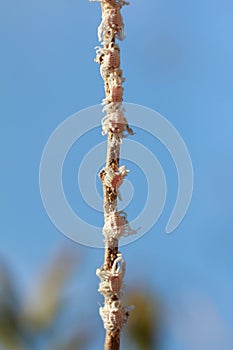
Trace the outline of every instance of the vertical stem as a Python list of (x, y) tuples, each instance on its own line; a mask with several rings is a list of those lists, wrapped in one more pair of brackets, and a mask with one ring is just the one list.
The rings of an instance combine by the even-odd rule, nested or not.
[(122, 138), (126, 136), (125, 131), (132, 134), (132, 130), (128, 126), (122, 106), (123, 89), (122, 84), (124, 80), (120, 66), (120, 49), (115, 39), (123, 40), (124, 36), (124, 26), (120, 10), (124, 4), (128, 4), (123, 0), (95, 0), (101, 2), (102, 16), (102, 21), (98, 29), (98, 35), (102, 46), (97, 49), (97, 55), (96, 60), (100, 65), (100, 69), (104, 82), (106, 96), (103, 102), (106, 115), (102, 122), (103, 130), (103, 134), (108, 134), (106, 164), (99, 175), (103, 184), (104, 202), (104, 218), (105, 222), (103, 232), (105, 239), (105, 254), (103, 266), (96, 271), (101, 280), (99, 290), (104, 295), (104, 306), (100, 308), (100, 312), (106, 331), (105, 350), (119, 350), (120, 346), (120, 336), (122, 328), (126, 322), (129, 315), (129, 309), (123, 306), (121, 302), (121, 291), (125, 269), (125, 262), (118, 248), (118, 243), (121, 236), (126, 233), (127, 226), (127, 234), (135, 233), (135, 231), (130, 232), (126, 214), (117, 211), (117, 199), (119, 194), (118, 190), (128, 172), (124, 166), (119, 167), (120, 149)]
[(120, 348), (120, 332), (116, 333), (112, 333), (108, 332), (106, 333), (105, 346), (105, 350), (119, 350)]

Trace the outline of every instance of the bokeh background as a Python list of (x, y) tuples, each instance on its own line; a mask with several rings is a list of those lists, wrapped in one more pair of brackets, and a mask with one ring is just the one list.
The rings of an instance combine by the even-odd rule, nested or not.
[[(158, 223), (144, 237), (122, 249), (127, 262), (126, 287), (128, 302), (136, 305), (122, 341), (122, 348), (168, 350), (231, 350), (233, 346), (233, 224), (232, 220), (233, 174), (232, 158), (233, 96), (233, 47), (232, 43), (233, 25), (233, 2), (229, 0), (176, 0), (132, 0), (131, 5), (123, 10), (127, 36), (122, 45), (122, 64), (125, 78), (125, 101), (141, 104), (156, 110), (167, 118), (181, 134), (190, 152), (195, 174), (193, 198), (188, 212), (181, 224), (172, 235), (165, 235), (165, 226), (175, 201), (177, 189), (177, 175), (169, 155), (156, 143), (150, 146), (163, 166), (169, 185), (166, 207)], [(98, 45), (96, 31), (100, 21), (100, 7), (85, 0), (32, 0), (0, 0), (0, 49), (1, 183), (0, 258), (0, 350), (32, 350), (94, 349), (103, 347), (104, 333), (97, 309), (102, 300), (98, 292), (98, 279), (94, 272), (102, 263), (104, 251), (78, 245), (64, 237), (51, 223), (43, 207), (40, 196), (38, 175), (42, 151), (52, 131), (64, 120), (75, 112), (100, 102), (103, 97), (103, 86), (97, 65), (92, 61), (95, 56), (94, 47)], [(73, 155), (67, 168), (66, 177), (67, 192), (75, 209), (75, 198), (79, 196), (75, 178), (78, 165)], [(75, 145), (73, 153), (78, 159), (79, 145)], [(96, 141), (100, 138), (100, 130), (96, 131)], [(134, 188), (141, 185), (135, 179)], [(87, 153), (89, 145), (86, 141)]]

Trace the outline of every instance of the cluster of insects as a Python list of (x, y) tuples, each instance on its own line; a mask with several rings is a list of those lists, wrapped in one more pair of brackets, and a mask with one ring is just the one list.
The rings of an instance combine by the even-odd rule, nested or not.
[(112, 295), (120, 297), (122, 286), (123, 288), (123, 280), (125, 273), (125, 262), (121, 253), (118, 253), (118, 255), (113, 264), (111, 271), (104, 270), (103, 268), (97, 269), (96, 272), (97, 276), (99, 277), (101, 281), (99, 287), (99, 292), (104, 295), (109, 300)]
[(105, 305), (99, 309), (100, 317), (101, 315), (104, 324), (104, 328), (108, 331), (112, 331), (116, 332), (117, 331), (121, 331), (121, 330), (126, 323), (129, 315), (129, 310), (132, 308), (126, 308), (125, 306), (121, 305), (120, 301), (117, 300), (110, 303), (105, 303)]
[(118, 171), (115, 171), (111, 168), (113, 167), (104, 167), (101, 171), (99, 175), (104, 185), (110, 188), (119, 198), (120, 200), (121, 198), (121, 194), (120, 196), (119, 188), (122, 184), (126, 175), (129, 173), (129, 169), (128, 171), (125, 166), (122, 166), (118, 168)]
[(136, 234), (138, 230), (134, 230), (131, 228), (129, 223), (127, 219), (127, 214), (123, 211), (112, 211), (114, 212), (110, 212), (106, 218), (104, 227), (103, 228), (103, 233), (105, 236), (109, 241), (113, 240), (117, 238), (119, 240), (122, 236), (126, 237), (133, 234)]
[[(121, 102), (113, 102), (106, 104), (103, 109), (103, 112), (106, 112), (106, 114), (102, 119), (102, 134), (104, 135), (110, 133), (113, 142), (117, 141), (118, 143), (122, 143), (122, 138), (124, 138), (128, 136), (128, 134), (132, 135), (134, 134), (133, 130), (129, 127), (128, 122), (124, 114), (124, 109), (122, 106)], [(115, 93), (115, 90), (112, 91)]]
[[(106, 270), (102, 267), (96, 270), (96, 275), (100, 278), (100, 282), (98, 291), (105, 297), (105, 303), (103, 307), (100, 307), (99, 312), (104, 324), (104, 328), (108, 331), (112, 332), (121, 331), (127, 321), (129, 315), (129, 311), (135, 307), (126, 307), (121, 304), (120, 300), (124, 286), (123, 281), (126, 269), (126, 265), (123, 257), (121, 253), (118, 253), (116, 258), (113, 263), (111, 270)], [(126, 216), (123, 213), (117, 218), (121, 217), (124, 222), (126, 220)]]
[(114, 134), (116, 134), (120, 136), (123, 135), (124, 132), (128, 123), (122, 111), (120, 110), (115, 112), (110, 113), (102, 119), (102, 134), (104, 135), (110, 132)]
[(125, 36), (124, 27), (122, 16), (120, 12), (120, 6), (108, 6), (112, 4), (106, 2), (103, 6), (103, 10), (102, 21), (98, 29), (98, 37), (99, 41), (105, 43), (110, 43), (116, 38), (119, 40), (123, 40)]
[[(123, 286), (123, 280), (125, 273), (125, 262), (121, 253), (118, 253), (117, 257), (114, 261), (111, 271), (104, 270), (103, 268), (95, 270), (97, 275), (101, 281), (99, 287), (99, 292), (105, 296), (105, 304), (102, 308), (101, 306), (99, 311), (104, 324), (105, 330), (112, 331), (121, 330), (126, 323), (129, 313), (130, 308), (126, 308), (120, 303), (119, 299), (121, 295), (121, 291)], [(117, 300), (113, 300), (115, 296)]]
[(122, 255), (118, 250), (118, 241), (123, 236), (128, 236), (137, 232), (130, 228), (126, 213), (122, 211), (117, 211), (117, 197), (121, 200), (119, 189), (128, 173), (129, 172), (124, 165), (119, 167), (119, 158), (120, 144), (123, 138), (133, 133), (124, 114), (125, 111), (122, 105), (124, 89), (122, 85), (124, 81), (120, 67), (120, 50), (118, 45), (115, 40), (123, 40), (125, 36), (123, 19), (120, 10), (123, 5), (128, 5), (128, 2), (121, 0), (89, 0), (100, 2), (102, 10), (102, 20), (98, 30), (98, 37), (102, 47), (97, 47), (95, 60), (100, 66), (100, 72), (104, 81), (105, 93), (106, 97), (103, 101), (103, 112), (106, 114), (102, 120), (102, 135), (108, 134), (108, 147), (106, 165), (101, 171), (99, 176), (104, 186), (105, 194), (105, 201), (104, 205), (105, 215), (105, 223), (103, 228), (103, 232), (105, 239), (106, 253), (111, 255), (105, 255), (111, 263), (105, 264), (96, 270), (96, 274), (100, 278), (99, 291), (105, 298), (105, 303), (103, 307), (100, 307), (100, 314), (103, 320), (105, 329), (110, 332), (119, 332), (125, 324), (129, 315), (130, 308), (124, 307), (121, 302), (121, 297), (125, 272), (125, 262)]
[(110, 43), (107, 48), (105, 47), (106, 48), (97, 47), (97, 55), (95, 61), (100, 64), (100, 70), (102, 78), (104, 79), (109, 76), (110, 72), (113, 72), (120, 69), (120, 53), (119, 46), (115, 43)]
[(115, 41), (115, 38), (123, 41), (124, 35), (124, 25), (120, 11), (121, 7), (128, 3), (121, 0), (118, 1), (102, 0), (102, 21), (98, 30), (99, 42), (100, 40), (104, 47), (97, 47), (96, 56), (95, 61), (100, 64), (100, 72), (105, 84), (105, 89), (106, 97), (103, 101), (104, 108), (103, 111), (106, 111), (106, 115), (102, 121), (102, 126), (103, 134), (111, 133), (111, 138), (121, 142), (122, 137), (127, 137), (127, 134), (133, 134), (133, 130), (129, 128), (128, 123), (124, 115), (124, 111), (122, 107), (123, 94), (124, 90), (122, 84), (125, 80), (122, 75), (122, 71), (120, 68), (120, 50), (118, 45)]

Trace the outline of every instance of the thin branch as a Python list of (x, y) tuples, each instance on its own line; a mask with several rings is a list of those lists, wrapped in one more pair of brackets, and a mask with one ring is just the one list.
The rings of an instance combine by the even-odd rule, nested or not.
[(105, 239), (105, 254), (103, 266), (96, 271), (100, 279), (99, 291), (104, 295), (104, 306), (100, 308), (100, 312), (106, 331), (105, 350), (119, 350), (120, 346), (120, 337), (121, 331), (126, 322), (129, 315), (129, 308), (122, 305), (121, 299), (124, 275), (125, 273), (125, 262), (118, 248), (119, 239), (122, 237), (136, 232), (131, 230), (128, 222), (126, 213), (118, 210), (117, 205), (117, 201), (120, 196), (119, 188), (128, 172), (124, 166), (119, 166), (120, 152), (120, 147), (123, 138), (129, 134), (133, 134), (124, 115), (124, 110), (122, 105), (123, 89), (122, 84), (124, 81), (120, 67), (120, 49), (115, 40), (123, 40), (125, 35), (124, 30), (124, 25), (121, 13), (122, 6), (128, 4), (125, 0), (96, 0), (101, 3), (102, 15), (102, 21), (98, 29), (98, 36), (102, 46), (97, 48), (97, 55), (95, 61), (100, 64), (100, 72), (104, 82), (105, 92), (104, 106), (103, 110), (106, 114), (102, 121), (103, 135), (108, 134), (106, 165), (101, 171), (99, 175), (103, 185), (104, 201), (104, 222), (103, 232)]

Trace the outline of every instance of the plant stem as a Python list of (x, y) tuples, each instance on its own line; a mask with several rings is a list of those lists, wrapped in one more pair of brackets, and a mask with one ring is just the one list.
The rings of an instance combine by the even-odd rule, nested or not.
[(97, 50), (96, 62), (100, 63), (100, 69), (104, 82), (106, 96), (103, 102), (106, 115), (102, 122), (103, 130), (103, 134), (108, 134), (106, 164), (99, 175), (103, 184), (104, 202), (104, 218), (105, 222), (103, 232), (105, 239), (105, 254), (103, 266), (96, 271), (101, 280), (99, 290), (104, 295), (104, 306), (100, 308), (100, 312), (106, 331), (105, 350), (119, 350), (120, 346), (120, 337), (121, 331), (126, 322), (129, 315), (129, 309), (123, 306), (121, 302), (121, 292), (125, 270), (125, 262), (118, 248), (119, 240), (122, 235), (134, 233), (136, 231), (130, 231), (125, 212), (118, 212), (117, 205), (117, 201), (119, 194), (119, 188), (128, 172), (124, 166), (119, 167), (120, 151), (120, 147), (122, 140), (125, 136), (125, 132), (132, 133), (124, 116), (124, 111), (122, 104), (123, 89), (122, 84), (124, 81), (120, 67), (120, 51), (119, 47), (116, 43), (116, 39), (123, 40), (124, 36), (124, 26), (120, 10), (127, 3), (122, 0), (96, 0), (101, 3), (102, 15), (102, 21), (98, 30), (98, 35), (102, 45)]

